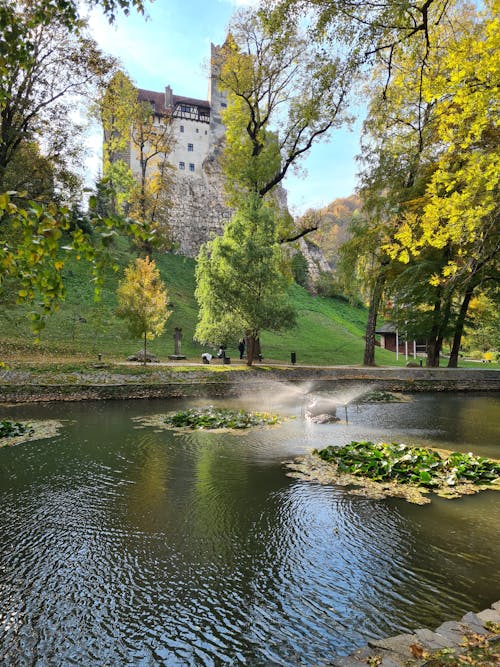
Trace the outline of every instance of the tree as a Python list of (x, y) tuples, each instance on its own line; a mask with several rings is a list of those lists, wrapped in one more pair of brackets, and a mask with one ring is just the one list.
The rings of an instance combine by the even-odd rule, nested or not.
[(13, 21), (12, 30), (17, 30), (17, 39), (12, 48), (18, 44), (29, 45), (29, 58), (22, 60), (14, 58), (12, 53), (2, 52), (0, 64), (0, 190), (2, 189), (6, 170), (22, 142), (35, 140), (47, 147), (49, 154), (61, 156), (67, 152), (68, 138), (76, 131), (70, 117), (79, 101), (92, 94), (111, 67), (112, 61), (101, 53), (94, 42), (85, 31), (83, 23), (78, 24), (79, 32), (69, 32), (62, 18), (56, 14), (50, 21), (37, 22), (38, 4), (25, 1), (15, 2), (8, 0), (5, 6), (9, 11)]
[[(272, 30), (263, 12), (238, 11), (231, 24), (229, 36), (219, 54), (218, 86), (228, 95), (228, 106), (222, 117), (227, 128), (223, 162), (230, 204), (235, 207), (251, 193), (269, 200), (270, 194), (307, 152), (314, 143), (347, 120), (345, 113), (348, 91), (352, 84), (353, 72), (349, 64), (340, 54), (325, 62), (321, 52), (302, 34), (299, 28), (286, 26), (281, 29)], [(284, 229), (282, 241), (291, 236), (290, 229)]]
[(371, 66), (375, 63), (381, 64), (384, 70), (387, 86), (398, 67), (398, 59), (403, 52), (417, 44), (422, 48), (424, 58), (415, 63), (415, 69), (419, 76), (425, 68), (427, 57), (433, 48), (436, 27), (448, 20), (450, 14), (457, 3), (446, 0), (418, 0), (414, 2), (395, 0), (383, 0), (379, 2), (367, 2), (361, 0), (270, 0), (270, 22), (274, 29), (306, 22), (309, 27), (309, 37), (324, 46), (326, 58), (331, 44), (341, 42), (347, 47), (357, 67)]
[(130, 333), (135, 337), (143, 338), (144, 344), (144, 364), (146, 364), (146, 351), (147, 339), (151, 340), (160, 335), (171, 312), (167, 310), (167, 292), (154, 261), (146, 257), (145, 259), (137, 258), (125, 271), (125, 277), (120, 283), (117, 291), (119, 307), (116, 315), (126, 320)]
[[(465, 12), (458, 16), (453, 30), (445, 33), (444, 48), (438, 60), (430, 61), (426, 74), (421, 80), (422, 101), (433, 108), (434, 141), (432, 146), (434, 167), (427, 184), (422, 204), (415, 214), (405, 218), (388, 249), (392, 256), (407, 262), (413, 257), (417, 261), (426, 254), (441, 251), (444, 261), (427, 279), (438, 291), (448, 295), (448, 303), (442, 311), (454, 325), (453, 343), (448, 366), (456, 366), (468, 308), (475, 291), (482, 285), (498, 276), (500, 240), (498, 221), (498, 198), (500, 178), (500, 152), (498, 148), (498, 78), (500, 74), (498, 1), (486, 2), (484, 11), (476, 15)], [(453, 314), (454, 303), (459, 310)]]
[(350, 82), (350, 71), (340, 57), (325, 64), (318, 51), (310, 46), (297, 28), (271, 31), (263, 13), (240, 10), (231, 24), (229, 36), (219, 54), (218, 86), (227, 93), (228, 107), (222, 118), (227, 128), (223, 159), (229, 203), (237, 211), (222, 236), (203, 247), (198, 259), (196, 296), (200, 307), (200, 317), (196, 333), (197, 339), (204, 342), (248, 335), (247, 362), (251, 366), (260, 332), (264, 329), (279, 330), (294, 323), (293, 309), (285, 299), (286, 269), (279, 247), (279, 243), (299, 239), (307, 230), (292, 231), (292, 221), (276, 188), (314, 142), (344, 121), (343, 111)]
[[(0, 281), (16, 285), (18, 300), (41, 303), (43, 313), (50, 313), (64, 296), (62, 273), (66, 253), (70, 252), (79, 257), (86, 257), (93, 265), (97, 288), (99, 284), (99, 268), (106, 259), (101, 251), (108, 247), (117, 223), (124, 225), (122, 221), (103, 219), (91, 213), (93, 236), (72, 228), (70, 209), (65, 205), (75, 200), (80, 184), (73, 167), (78, 158), (78, 135), (76, 125), (71, 121), (72, 113), (80, 102), (92, 96), (106, 77), (112, 63), (100, 53), (95, 43), (86, 32), (85, 23), (79, 19), (76, 2), (72, 0), (3, 0), (0, 4), (0, 33), (2, 37), (2, 49), (0, 55)], [(135, 0), (105, 0), (89, 4), (101, 5), (111, 18), (118, 7), (143, 6)], [(24, 164), (38, 176), (22, 182), (20, 176)], [(14, 183), (24, 188), (15, 196), (5, 190)], [(43, 326), (43, 316), (38, 312), (33, 315), (36, 328)], [(131, 234), (140, 233), (140, 228), (129, 228)], [(41, 194), (43, 203), (34, 199)]]
[(368, 315), (365, 333), (365, 344), (363, 361), (364, 365), (371, 366), (375, 365), (375, 334), (378, 314), (382, 304), (385, 290), (390, 277), (391, 267), (387, 254), (382, 250), (383, 245), (390, 239), (390, 228), (385, 217), (381, 211), (376, 212), (367, 208), (364, 212), (353, 215), (349, 228), (350, 237), (339, 249), (340, 260), (337, 268), (340, 279), (346, 293), (352, 297), (354, 293), (359, 291), (368, 303)]
[[(426, 338), (428, 342), (427, 365), (438, 365), (443, 340), (452, 337), (453, 343), (449, 366), (457, 365), (459, 347), (468, 305), (475, 289), (491, 275), (498, 250), (495, 197), (497, 189), (496, 165), (494, 131), (487, 119), (494, 104), (495, 94), (486, 80), (494, 70), (493, 55), (496, 49), (486, 21), (468, 7), (449, 10), (447, 19), (429, 29), (430, 44), (412, 41), (400, 46), (393, 60), (393, 73), (388, 83), (383, 67), (374, 73), (376, 82), (365, 129), (361, 194), (365, 201), (365, 211), (376, 212), (375, 218), (387, 225), (388, 237), (382, 248), (390, 265), (392, 299), (402, 306), (391, 317), (399, 327)], [(469, 144), (467, 140), (472, 117), (481, 119), (474, 128), (483, 128), (481, 139)], [(462, 72), (462, 63), (470, 51), (474, 65)], [(472, 100), (476, 83), (479, 88), (476, 103)], [(440, 166), (444, 164), (449, 166), (446, 175)], [(466, 170), (470, 163), (481, 168)]]
[[(105, 138), (104, 147), (103, 176), (112, 194), (112, 207), (115, 212), (124, 213), (143, 224), (156, 235), (158, 244), (168, 245), (168, 218), (172, 180), (172, 168), (168, 160), (174, 144), (171, 115), (167, 112), (157, 118), (149, 102), (140, 101), (137, 89), (123, 72), (118, 71), (113, 77), (99, 103), (99, 110)], [(131, 161), (137, 162), (137, 171), (133, 171), (129, 165)], [(151, 252), (151, 241), (146, 241), (146, 251)]]
[(199, 305), (199, 319), (194, 338), (203, 343), (212, 343), (241, 338), (243, 333), (248, 337), (247, 365), (251, 366), (257, 353), (256, 345), (262, 330), (278, 331), (294, 325), (295, 319), (294, 309), (288, 301), (286, 293), (286, 280), (282, 272), (283, 257), (280, 245), (277, 241), (273, 213), (255, 194), (239, 210), (225, 228), (223, 235), (204, 245), (201, 250), (196, 271), (197, 285), (195, 295)]

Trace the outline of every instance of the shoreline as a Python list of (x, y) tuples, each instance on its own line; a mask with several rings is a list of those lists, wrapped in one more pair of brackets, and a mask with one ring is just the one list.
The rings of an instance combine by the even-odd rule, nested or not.
[(430, 369), (424, 368), (277, 366), (258, 365), (250, 368), (242, 366), (190, 366), (180, 367), (175, 365), (125, 366), (121, 365), (107, 366), (103, 365), (90, 365), (74, 372), (40, 369), (4, 371), (0, 378), (0, 403), (100, 400), (108, 400), (237, 396), (243, 392), (255, 391), (271, 383), (311, 383), (311, 390), (332, 390), (366, 384), (377, 390), (408, 393), (429, 392), (500, 392), (500, 370), (476, 369)]
[(468, 612), (458, 621), (445, 621), (434, 631), (424, 628), (415, 630), (412, 634), (402, 634), (388, 638), (369, 641), (367, 645), (358, 649), (348, 656), (335, 658), (327, 664), (333, 667), (360, 667), (360, 665), (375, 665), (379, 667), (422, 667), (445, 664), (437, 661), (443, 651), (443, 658), (451, 657), (449, 651), (453, 649), (456, 662), (446, 662), (447, 665), (457, 664), (486, 664), (473, 662), (459, 662), (458, 657), (477, 645), (490, 646), (493, 650), (500, 637), (499, 631), (500, 623), (500, 602), (494, 602), (489, 608), (477, 613)]

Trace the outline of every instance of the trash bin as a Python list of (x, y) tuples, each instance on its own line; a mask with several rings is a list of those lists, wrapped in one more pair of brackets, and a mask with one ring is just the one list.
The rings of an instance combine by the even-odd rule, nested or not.
[(231, 358), (224, 355), (222, 358), (223, 365), (224, 364), (231, 364)]
[(291, 364), (293, 364), (293, 366), (296, 362), (296, 352), (291, 352)]

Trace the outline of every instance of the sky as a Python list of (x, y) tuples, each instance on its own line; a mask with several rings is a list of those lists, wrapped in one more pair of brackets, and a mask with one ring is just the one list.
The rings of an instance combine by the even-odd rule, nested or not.
[[(146, 19), (133, 10), (128, 17), (120, 16), (113, 26), (98, 12), (93, 12), (90, 18), (90, 27), (94, 37), (104, 51), (119, 58), (125, 70), (139, 88), (161, 91), (169, 84), (175, 94), (207, 100), (210, 44), (223, 44), (231, 14), (240, 6), (255, 4), (255, 0), (156, 0), (152, 3), (146, 0)], [(283, 184), (288, 192), (288, 203), (292, 214), (299, 215), (309, 208), (323, 207), (335, 199), (353, 194), (355, 188), (357, 167), (354, 159), (359, 150), (359, 122), (353, 131), (339, 130), (333, 133), (329, 142), (323, 141), (313, 146), (307, 158), (300, 163), (302, 175), (289, 174)], [(99, 169), (101, 135), (91, 138), (92, 155), (87, 162), (96, 175)]]

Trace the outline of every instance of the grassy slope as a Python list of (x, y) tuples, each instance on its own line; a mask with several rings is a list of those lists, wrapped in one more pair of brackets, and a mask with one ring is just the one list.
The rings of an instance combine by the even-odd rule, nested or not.
[[(29, 306), (4, 307), (0, 309), (0, 361), (13, 361), (17, 359), (52, 361), (71, 358), (96, 359), (99, 353), (106, 359), (119, 361), (141, 349), (141, 342), (130, 337), (124, 322), (115, 316), (116, 302), (116, 287), (125, 267), (133, 257), (126, 242), (122, 240), (118, 248), (119, 273), (107, 272), (101, 302), (94, 303), (93, 285), (84, 262), (75, 262), (64, 271), (68, 297), (62, 307), (48, 320), (39, 345), (35, 345), (29, 324)], [(361, 364), (363, 354), (363, 336), (366, 317), (366, 311), (335, 300), (312, 296), (296, 285), (289, 288), (298, 311), (297, 328), (281, 334), (263, 333), (261, 339), (264, 360), (289, 361), (291, 350), (297, 353), (297, 363), (326, 364)], [(183, 327), (182, 353), (198, 361), (203, 348), (193, 342), (192, 337), (196, 325), (197, 309), (194, 297), (194, 261), (180, 256), (160, 254), (155, 257), (163, 279), (167, 286), (172, 313), (162, 337), (148, 343), (148, 349), (164, 360), (174, 351), (173, 334), (174, 327)], [(377, 349), (377, 363), (381, 365), (396, 365), (395, 354)], [(238, 355), (234, 341), (227, 353), (236, 361)], [(399, 365), (404, 365), (405, 359), (400, 356)]]

